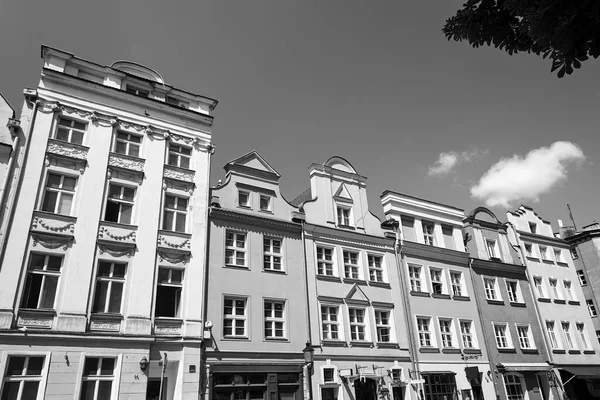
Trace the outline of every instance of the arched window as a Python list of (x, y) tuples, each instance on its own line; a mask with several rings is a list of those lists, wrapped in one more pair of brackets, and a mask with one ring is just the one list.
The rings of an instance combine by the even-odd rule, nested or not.
[(525, 390), (523, 386), (523, 380), (521, 376), (517, 374), (512, 373), (504, 375), (504, 380), (507, 397), (507, 400), (526, 400)]

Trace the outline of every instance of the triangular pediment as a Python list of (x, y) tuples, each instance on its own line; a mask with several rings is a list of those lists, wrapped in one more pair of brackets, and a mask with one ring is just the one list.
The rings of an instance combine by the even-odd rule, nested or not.
[(272, 174), (280, 178), (280, 174), (262, 157), (255, 151), (252, 151), (248, 153), (229, 162), (225, 166), (225, 170), (227, 171), (241, 167), (243, 168), (247, 168), (265, 173)]
[(335, 200), (340, 200), (348, 202), (353, 202), (353, 200), (345, 184), (343, 183), (342, 183), (337, 190), (334, 196)]
[(366, 295), (362, 290), (358, 284), (354, 284), (353, 286), (348, 293), (345, 298), (345, 300), (349, 301), (366, 302), (370, 302), (369, 298)]

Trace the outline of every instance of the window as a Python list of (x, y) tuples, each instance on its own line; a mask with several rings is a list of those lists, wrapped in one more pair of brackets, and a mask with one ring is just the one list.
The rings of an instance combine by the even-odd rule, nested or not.
[(281, 339), (285, 337), (284, 328), (285, 320), (284, 316), (285, 302), (280, 301), (264, 300), (265, 338), (270, 339)]
[(422, 228), (424, 239), (424, 243), (428, 245), (434, 246), (435, 245), (434, 232), (434, 224), (430, 222), (422, 221)]
[(525, 396), (521, 379), (518, 375), (514, 374), (504, 374), (504, 380), (507, 396), (507, 400), (525, 400)]
[(246, 234), (237, 232), (227, 231), (226, 234), (226, 241), (225, 264), (229, 266), (237, 266), (242, 267), (246, 266)]
[(442, 271), (443, 270), (430, 268), (430, 275), (431, 279), (432, 291), (435, 294), (442, 294), (443, 292), (443, 286)]
[(165, 195), (165, 199), (162, 230), (165, 230), (179, 232), (186, 232), (186, 225), (188, 201), (188, 198), (179, 197), (172, 195)]
[(517, 281), (510, 281), (506, 280), (506, 285), (509, 301), (515, 303), (520, 302), (520, 298), (519, 294), (518, 283)]
[(559, 291), (558, 284), (557, 286), (557, 281), (558, 280), (549, 278), (549, 284), (554, 298), (557, 299), (562, 299), (562, 297)]
[(87, 124), (86, 123), (73, 120), (61, 117), (59, 117), (55, 137), (56, 139), (78, 145), (82, 145), (85, 132), (87, 128)]
[(433, 346), (431, 338), (431, 330), (430, 323), (431, 319), (428, 317), (418, 317), (417, 320), (417, 325), (419, 337), (419, 342), (421, 347), (431, 347)]
[(561, 325), (563, 333), (563, 335), (565, 339), (565, 343), (568, 349), (569, 348), (574, 348), (574, 343), (572, 339), (570, 327), (570, 323), (568, 322), (562, 322)]
[(339, 206), (337, 206), (337, 219), (338, 225), (345, 226), (350, 226), (350, 208)]
[(186, 109), (189, 108), (189, 103), (182, 101), (176, 98), (171, 96), (167, 96), (166, 98), (166, 102), (169, 104), (182, 108)]
[(419, 266), (411, 266), (413, 265), (409, 266), (409, 272), (411, 288), (411, 291), (420, 292), (422, 291), (421, 280), (421, 267)]
[(579, 282), (581, 286), (586, 286), (587, 284), (587, 280), (585, 274), (583, 270), (577, 270), (577, 276), (579, 280)]
[(542, 246), (540, 246), (539, 249), (541, 258), (544, 260), (548, 260), (547, 248)]
[(577, 250), (576, 248), (571, 248), (570, 251), (572, 259), (578, 259), (578, 255)]
[(377, 336), (377, 341), (381, 343), (382, 342), (391, 342), (391, 332), (390, 315), (390, 311), (375, 310), (375, 316)]
[(23, 356), (9, 355), (7, 359), (5, 374), (3, 380), (3, 385), (1, 396), (1, 400), (23, 400), (36, 399), (41, 381), (45, 358), (42, 356)]
[(115, 376), (114, 371), (116, 362), (116, 358), (94, 357), (85, 357), (81, 391), (80, 400), (103, 400), (111, 398), (112, 387)]
[(134, 157), (140, 157), (140, 148), (142, 140), (142, 137), (137, 135), (125, 132), (117, 132), (116, 138), (115, 149), (116, 153)]
[(126, 92), (132, 94), (142, 97), (148, 97), (149, 95), (149, 91), (145, 89), (140, 88), (129, 85), (126, 85)]
[(355, 279), (359, 279), (358, 253), (347, 251), (343, 251), (344, 266), (344, 270), (345, 278)]
[(250, 207), (250, 192), (246, 191), (240, 190), (238, 192), (238, 206), (243, 207)]
[(375, 282), (384, 282), (383, 274), (382, 257), (374, 255), (368, 255), (369, 279)]
[(169, 144), (168, 153), (168, 165), (174, 166), (182, 168), (189, 169), (190, 165), (191, 153), (191, 148), (186, 147), (173, 144)]
[(500, 300), (498, 292), (496, 285), (496, 278), (483, 278), (484, 282), (484, 286), (486, 297), (486, 299), (491, 300)]
[(446, 373), (440, 374), (427, 374), (423, 375), (424, 381), (425, 399), (430, 400), (458, 399), (458, 396), (454, 374)]
[[(224, 300), (223, 323), (223, 333), (224, 337), (233, 338), (243, 338), (247, 337), (246, 329), (247, 317), (246, 311), (247, 299), (243, 298), (235, 298), (225, 297)], [(266, 313), (266, 304), (265, 306), (265, 315)], [(267, 329), (265, 327), (265, 334)], [(282, 314), (283, 316), (283, 309)]]
[(402, 374), (403, 370), (402, 368), (398, 368), (392, 367), (390, 370), (390, 376), (392, 381), (395, 382), (401, 382), (402, 380)]
[(260, 195), (260, 211), (271, 211), (271, 197), (267, 195)]
[(21, 307), (29, 309), (54, 309), (54, 304), (63, 258), (59, 256), (48, 255), (32, 253), (30, 257), (24, 292)]
[(159, 267), (156, 300), (155, 317), (179, 317), (183, 275), (183, 270), (179, 269)]
[(536, 223), (530, 222), (529, 223), (530, 232), (535, 234), (536, 232), (537, 234), (537, 227)]
[(460, 272), (450, 272), (450, 274), (452, 286), (453, 295), (456, 296), (463, 296), (462, 281), (462, 273)]
[(456, 250), (456, 244), (454, 238), (454, 230), (452, 226), (445, 225), (441, 225), (445, 248), (450, 249)]
[(104, 220), (124, 224), (130, 224), (132, 221), (132, 212), (134, 204), (134, 200), (136, 189), (110, 183), (106, 204), (105, 215)]
[(534, 282), (534, 286), (535, 286), (538, 297), (539, 298), (544, 298), (546, 297), (544, 288), (543, 283), (543, 281), (541, 277), (535, 277), (533, 278)]
[(322, 387), (321, 390), (321, 400), (337, 400), (338, 398), (337, 394), (338, 390), (337, 388), (330, 388)]
[(121, 310), (122, 297), (125, 280), (126, 263), (116, 263), (105, 261), (99, 261), (97, 275), (93, 307), (91, 312), (98, 313), (112, 313), (119, 314)]
[(596, 331), (597, 339), (600, 344), (600, 330), (598, 331)]
[(533, 257), (533, 253), (532, 244), (528, 243), (525, 243), (524, 247), (525, 247), (526, 256), (531, 257)]
[(512, 343), (510, 339), (509, 333), (507, 331), (507, 324), (494, 324), (494, 331), (496, 342), (498, 348), (512, 348)]
[(585, 327), (583, 323), (578, 323), (577, 322), (576, 327), (581, 344), (583, 349), (588, 349), (590, 348), (590, 344), (587, 335), (585, 331)]
[(330, 340), (335, 340), (340, 339), (339, 334), (339, 307), (335, 306), (321, 306), (322, 331), (323, 335), (323, 339)]
[(66, 215), (70, 215), (77, 181), (77, 178), (67, 176), (54, 173), (48, 173), (42, 204), (42, 211), (45, 211), (57, 214)]
[(497, 243), (494, 239), (485, 239), (487, 251), (490, 258), (491, 259), (499, 258), (497, 250)]
[(572, 283), (569, 281), (563, 281), (564, 289), (566, 294), (567, 300), (572, 301), (576, 300), (572, 291)]
[(593, 300), (587, 298), (586, 303), (590, 316), (595, 317), (598, 315)]
[(559, 347), (555, 329), (555, 322), (553, 321), (546, 321), (546, 328), (548, 335), (551, 347), (554, 349), (558, 349)]
[(334, 276), (333, 261), (333, 249), (321, 247), (317, 247), (317, 261), (318, 273), (319, 275)]
[(264, 269), (272, 271), (281, 271), (282, 269), (281, 244), (282, 244), (280, 239), (270, 238), (263, 238), (264, 264)]
[(475, 344), (474, 337), (472, 329), (472, 321), (460, 321), (461, 336), (464, 349), (465, 348), (474, 348)]
[(554, 255), (556, 262), (562, 262), (562, 251), (559, 249), (554, 249)]
[(535, 347), (534, 341), (531, 332), (529, 325), (517, 325), (517, 332), (519, 340), (520, 347), (523, 349), (534, 349)]
[(439, 319), (439, 325), (442, 344), (443, 348), (450, 348), (455, 347), (454, 345), (452, 329), (452, 320), (446, 319)]
[(348, 309), (349, 315), (349, 322), (350, 326), (351, 340), (356, 341), (362, 341), (367, 340), (366, 332), (365, 309), (350, 308)]
[(323, 368), (323, 383), (334, 383), (335, 381), (335, 368)]

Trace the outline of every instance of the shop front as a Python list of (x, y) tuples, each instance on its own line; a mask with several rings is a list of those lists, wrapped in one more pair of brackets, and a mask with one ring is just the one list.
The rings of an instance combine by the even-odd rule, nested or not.
[(570, 400), (588, 400), (600, 399), (600, 366), (567, 366), (558, 368), (564, 391)]

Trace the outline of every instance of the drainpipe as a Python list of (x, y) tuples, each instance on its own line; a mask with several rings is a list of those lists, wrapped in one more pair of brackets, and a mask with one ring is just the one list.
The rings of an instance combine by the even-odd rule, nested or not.
[[(305, 225), (305, 221), (301, 221), (301, 234), (302, 254), (304, 266), (303, 272), (304, 278), (304, 285), (306, 305), (306, 309), (307, 343), (314, 348), (312, 341), (312, 334), (310, 312), (310, 302), (308, 276), (308, 266), (306, 252)], [(305, 399), (309, 400), (313, 400), (312, 377), (314, 366), (314, 361), (312, 365), (304, 365), (302, 370), (304, 378), (303, 387), (305, 395)]]

